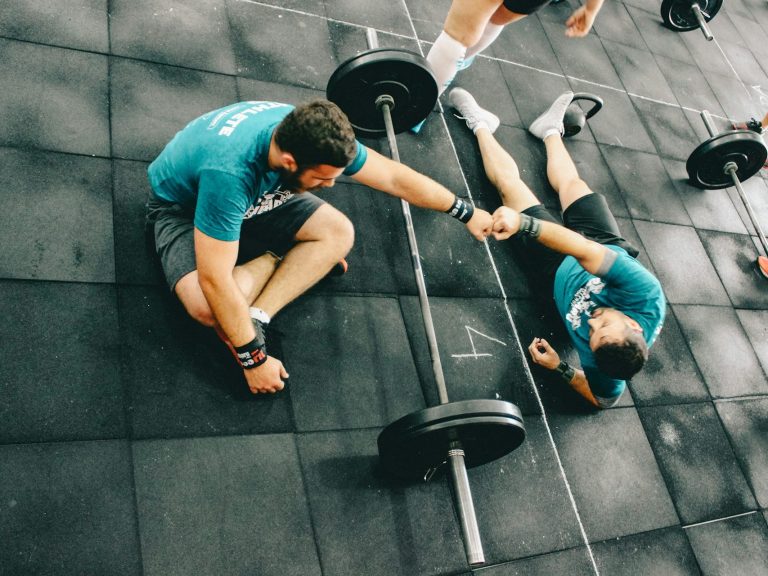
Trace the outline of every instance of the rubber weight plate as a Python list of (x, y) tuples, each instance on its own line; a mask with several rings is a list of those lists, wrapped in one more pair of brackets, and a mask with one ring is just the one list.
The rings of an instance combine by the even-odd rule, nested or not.
[(391, 114), (395, 134), (405, 131), (425, 119), (436, 105), (438, 94), (437, 83), (425, 58), (409, 50), (390, 48), (376, 48), (362, 53), (343, 62), (330, 77), (326, 90), (327, 99), (335, 103), (345, 112), (358, 135), (372, 137), (387, 134), (382, 112), (376, 102), (381, 95), (390, 95), (394, 101)]
[(699, 28), (699, 23), (692, 10), (692, 4), (697, 3), (702, 12), (706, 22), (710, 21), (717, 13), (722, 5), (722, 0), (663, 0), (661, 7), (661, 15), (665, 25), (671, 29), (680, 32), (693, 30)]
[(758, 172), (763, 166), (768, 156), (768, 151), (760, 135), (750, 130), (735, 130), (721, 133), (700, 144), (692, 153), (687, 160), (686, 167), (691, 184), (700, 188), (711, 189), (718, 189), (733, 186), (733, 181), (729, 174), (725, 172), (725, 167), (728, 162), (734, 162), (737, 167), (736, 175), (739, 181), (744, 181)]
[(384, 469), (393, 476), (414, 480), (423, 479), (428, 470), (439, 466), (446, 461), (451, 442), (459, 439), (465, 454), (465, 464), (468, 469), (497, 459), (516, 449), (525, 440), (525, 430), (522, 416), (516, 405), (502, 400), (481, 399), (451, 402), (417, 411), (395, 421), (382, 430), (378, 438), (379, 456)]

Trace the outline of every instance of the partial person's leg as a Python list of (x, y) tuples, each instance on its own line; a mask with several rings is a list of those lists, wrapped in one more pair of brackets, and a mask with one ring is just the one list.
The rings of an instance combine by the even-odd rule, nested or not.
[(504, 205), (519, 212), (540, 203), (528, 186), (521, 180), (518, 166), (512, 157), (498, 142), (488, 128), (482, 127), (474, 133), (478, 140), (484, 167), (487, 176), (491, 182), (497, 189)]
[(558, 194), (562, 210), (564, 211), (576, 200), (593, 192), (579, 176), (575, 165), (563, 142), (562, 137), (558, 134), (554, 134), (547, 137), (544, 141), (547, 152), (547, 175), (551, 186)]
[(501, 4), (501, 0), (453, 0), (444, 24), (443, 30), (431, 48), (427, 56), (427, 60), (435, 75), (440, 93), (451, 83), (466, 55), (467, 48), (478, 43), (482, 37), (488, 23)]

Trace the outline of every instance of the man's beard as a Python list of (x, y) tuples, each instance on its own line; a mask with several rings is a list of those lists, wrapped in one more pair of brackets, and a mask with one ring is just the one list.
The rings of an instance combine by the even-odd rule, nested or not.
[(279, 168), (280, 178), (280, 185), (282, 189), (297, 193), (306, 192), (306, 189), (302, 188), (300, 180), (301, 174), (303, 173), (303, 169), (298, 168), (294, 171), (291, 171), (283, 167)]

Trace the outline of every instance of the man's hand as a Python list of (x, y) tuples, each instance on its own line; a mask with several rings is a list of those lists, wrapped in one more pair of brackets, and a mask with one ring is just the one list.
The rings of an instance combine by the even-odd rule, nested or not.
[(466, 224), (469, 231), (477, 240), (482, 241), (491, 233), (493, 225), (493, 219), (490, 213), (482, 209), (475, 208), (473, 216)]
[(258, 367), (244, 370), (245, 377), (250, 390), (253, 394), (264, 393), (276, 393), (284, 388), (284, 384), (283, 380), (289, 376), (281, 361), (276, 358), (270, 356), (263, 364)]
[(545, 339), (536, 337), (529, 346), (528, 349), (533, 361), (537, 364), (551, 370), (557, 368), (560, 362), (560, 358), (558, 354)]
[(565, 34), (568, 37), (574, 38), (583, 37), (587, 35), (591, 29), (597, 13), (590, 10), (585, 6), (581, 6), (575, 10), (565, 23), (566, 27)]
[(518, 212), (505, 206), (501, 206), (493, 213), (493, 237), (497, 240), (506, 240), (518, 232), (520, 224), (520, 216)]

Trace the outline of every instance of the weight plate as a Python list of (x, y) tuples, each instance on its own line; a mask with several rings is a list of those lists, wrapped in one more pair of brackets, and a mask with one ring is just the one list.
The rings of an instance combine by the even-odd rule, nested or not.
[(364, 52), (347, 60), (336, 69), (329, 79), (326, 90), (327, 99), (338, 105), (346, 114), (358, 135), (372, 137), (387, 134), (383, 114), (376, 102), (380, 96), (389, 95), (394, 101), (391, 111), (394, 134), (400, 133), (414, 126), (427, 117), (436, 104), (438, 95), (437, 83), (425, 58), (409, 50), (389, 48), (379, 48)]
[(692, 153), (687, 160), (686, 167), (691, 184), (700, 188), (711, 189), (719, 189), (733, 186), (733, 181), (729, 174), (725, 172), (725, 167), (728, 162), (734, 162), (737, 168), (736, 175), (739, 181), (744, 181), (758, 172), (763, 166), (768, 156), (768, 151), (760, 135), (750, 130), (735, 130), (721, 133), (700, 144)]
[(680, 32), (693, 30), (699, 28), (699, 23), (692, 10), (693, 3), (697, 3), (703, 14), (704, 20), (708, 23), (717, 13), (722, 5), (722, 0), (663, 0), (661, 7), (661, 15), (665, 25), (671, 29)]
[(394, 476), (407, 479), (423, 479), (428, 470), (436, 468), (446, 461), (451, 442), (455, 440), (460, 441), (465, 454), (465, 463), (467, 468), (478, 466), (497, 459), (516, 449), (525, 440), (525, 430), (521, 413), (515, 405), (506, 401), (485, 399), (452, 402), (428, 408), (406, 415), (387, 426), (378, 437), (379, 456), (384, 469)]

